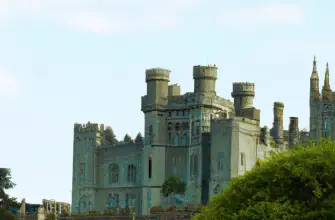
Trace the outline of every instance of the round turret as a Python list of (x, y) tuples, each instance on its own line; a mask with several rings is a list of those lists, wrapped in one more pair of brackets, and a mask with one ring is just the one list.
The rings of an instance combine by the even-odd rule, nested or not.
[(193, 67), (194, 90), (195, 93), (215, 93), (216, 91), (217, 70), (218, 68), (215, 66), (202, 66), (198, 65)]
[(160, 81), (164, 81), (169, 82), (170, 71), (166, 69), (160, 68), (154, 68), (150, 69), (147, 69), (146, 72), (146, 82), (148, 83), (150, 81), (155, 81), (159, 80)]
[(167, 103), (168, 91), (168, 87), (170, 72), (169, 70), (160, 68), (152, 68), (154, 69), (150, 69), (146, 70), (146, 74), (147, 92), (146, 102), (141, 104), (148, 105), (166, 105)]
[(233, 83), (233, 90), (231, 94), (234, 99), (234, 104), (237, 115), (240, 110), (253, 107), (253, 99), (255, 95), (255, 85), (254, 83), (246, 82), (236, 82), (238, 83)]

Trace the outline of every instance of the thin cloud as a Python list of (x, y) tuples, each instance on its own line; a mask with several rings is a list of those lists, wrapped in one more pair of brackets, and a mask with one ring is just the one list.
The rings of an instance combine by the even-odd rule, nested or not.
[(256, 8), (236, 9), (231, 10), (224, 12), (220, 19), (223, 24), (230, 27), (241, 30), (247, 30), (261, 28), (268, 26), (275, 25), (299, 25), (303, 22), (303, 18), (302, 13), (299, 7), (293, 4), (270, 4), (265, 6)]
[(59, 23), (68, 27), (93, 32), (107, 34), (116, 34), (141, 30), (169, 29), (177, 27), (182, 24), (185, 18), (185, 14), (192, 9), (200, 4), (200, 0), (172, 0), (168, 1), (158, 0), (155, 1), (151, 0), (136, 1), (130, 0), (98, 0), (94, 1), (82, 0), (59, 0), (54, 2), (41, 0), (4, 0), (0, 2), (0, 8), (6, 8), (0, 11), (0, 20), (2, 15), (3, 19), (13, 18), (20, 19), (25, 18), (37, 17), (46, 21)]
[(11, 95), (16, 95), (18, 94), (20, 89), (20, 85), (18, 79), (3, 68), (0, 68), (0, 95), (6, 95), (4, 96)]

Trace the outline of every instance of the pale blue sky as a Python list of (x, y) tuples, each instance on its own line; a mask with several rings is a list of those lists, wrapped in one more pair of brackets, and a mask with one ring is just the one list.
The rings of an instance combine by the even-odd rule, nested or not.
[(71, 202), (73, 123), (97, 122), (112, 126), (117, 136), (121, 138), (127, 133), (134, 137), (144, 126), (143, 114), (140, 110), (140, 96), (146, 94), (145, 69), (155, 67), (171, 69), (171, 83), (180, 83), (182, 92), (193, 91), (192, 65), (216, 64), (219, 68), (219, 78), (217, 82), (217, 93), (226, 98), (231, 98), (232, 81), (250, 81), (256, 83), (255, 107), (261, 109), (261, 124), (272, 126), (273, 101), (285, 102), (284, 124), (287, 129), (290, 116), (299, 116), (299, 128), (308, 128), (308, 116), (309, 80), (314, 52), (317, 56), (320, 79), (323, 83), (326, 62), (329, 62), (331, 80), (332, 76), (332, 66), (335, 62), (334, 1), (330, 0), (317, 1), (313, 0), (282, 1), (174, 0), (164, 1), (156, 0), (121, 0), (0, 0), (0, 116), (1, 122), (0, 167), (12, 168), (13, 179), (18, 185), (9, 193), (19, 199), (26, 197), (27, 202), (41, 202), (43, 198)]

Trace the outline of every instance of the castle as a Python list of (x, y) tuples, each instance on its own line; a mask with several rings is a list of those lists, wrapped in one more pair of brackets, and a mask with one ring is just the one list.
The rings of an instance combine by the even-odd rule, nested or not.
[[(283, 129), (284, 104), (276, 101), (273, 106), (274, 119), (272, 128), (260, 127), (260, 111), (252, 105), (255, 94), (255, 84), (250, 82), (233, 83), (232, 94), (234, 102), (216, 95), (217, 66), (213, 66), (193, 66), (194, 91), (181, 94), (179, 85), (169, 85), (170, 71), (162, 68), (147, 69), (146, 74), (147, 94), (142, 97), (141, 109), (145, 118), (145, 124), (144, 137), (139, 133), (134, 140), (127, 134), (122, 141), (116, 140), (112, 128), (92, 123), (74, 125), (72, 212), (75, 213), (96, 210), (103, 211), (108, 208), (123, 208), (133, 206), (138, 214), (148, 214), (150, 208), (159, 205), (163, 206), (165, 199), (161, 194), (160, 188), (165, 179), (172, 175), (178, 176), (188, 185), (185, 195), (177, 198), (183, 203), (192, 204), (206, 204), (209, 199), (226, 187), (230, 179), (245, 172), (253, 167), (257, 158), (262, 158), (272, 150), (281, 151), (295, 144), (303, 138), (308, 138), (308, 133), (299, 131), (297, 117), (291, 117), (288, 131)], [(316, 91), (316, 66), (311, 79), (311, 101), (315, 106), (311, 112), (316, 112), (321, 105), (317, 105), (315, 100), (319, 100), (319, 95)], [(332, 95), (330, 88), (325, 84), (325, 98)], [(317, 137), (319, 133), (311, 129), (311, 134)]]

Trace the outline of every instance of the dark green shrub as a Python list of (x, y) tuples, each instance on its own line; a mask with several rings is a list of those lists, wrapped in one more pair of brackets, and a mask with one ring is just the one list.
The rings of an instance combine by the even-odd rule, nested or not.
[(205, 220), (230, 219), (292, 219), (296, 220), (303, 219), (335, 219), (335, 142), (330, 139), (324, 139), (317, 145), (310, 143), (306, 148), (301, 146), (283, 153), (275, 154), (268, 160), (265, 160), (260, 166), (256, 166), (244, 175), (233, 179), (226, 190), (212, 199), (208, 207), (204, 208), (194, 219)]
[(0, 208), (0, 219), (3, 220), (17, 220), (17, 217), (13, 214), (7, 210), (1, 207)]

